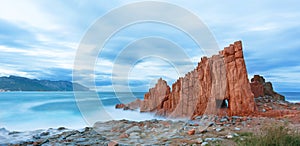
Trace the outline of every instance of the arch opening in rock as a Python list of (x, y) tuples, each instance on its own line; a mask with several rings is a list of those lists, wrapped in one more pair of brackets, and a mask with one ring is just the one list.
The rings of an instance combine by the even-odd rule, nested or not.
[(229, 104), (228, 99), (218, 100), (217, 98), (216, 103), (216, 105), (218, 108), (225, 109), (229, 108), (228, 102)]

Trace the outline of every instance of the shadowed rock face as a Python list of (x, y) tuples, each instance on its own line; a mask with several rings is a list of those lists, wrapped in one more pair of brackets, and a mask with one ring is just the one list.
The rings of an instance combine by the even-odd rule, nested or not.
[(265, 80), (262, 76), (258, 75), (254, 75), (254, 76), (251, 80), (251, 84), (250, 82), (252, 93), (253, 91), (254, 95), (255, 98), (260, 97), (264, 97), (262, 96), (268, 95), (272, 97), (273, 99), (278, 100), (285, 100), (285, 98), (284, 96), (279, 94), (273, 90), (273, 87), (271, 82), (265, 82)]
[[(199, 115), (208, 114), (218, 114), (220, 113), (230, 115), (249, 115), (255, 111), (254, 95), (251, 91), (244, 59), (243, 57), (242, 44), (240, 40), (229, 46), (224, 48), (224, 50), (220, 51), (218, 55), (215, 55), (209, 58), (203, 57), (194, 70), (188, 73), (184, 77), (180, 77), (172, 86), (172, 91), (164, 80), (159, 79), (155, 87), (151, 88), (148, 93), (145, 93), (144, 100), (140, 102), (140, 112), (154, 112), (158, 115), (170, 117), (187, 117), (192, 118)], [(220, 105), (225, 103), (228, 105), (222, 105), (223, 109)]]

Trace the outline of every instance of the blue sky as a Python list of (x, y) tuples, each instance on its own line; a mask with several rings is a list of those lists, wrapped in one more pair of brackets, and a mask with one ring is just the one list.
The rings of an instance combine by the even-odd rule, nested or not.
[[(58, 1), (46, 0), (42, 1), (36, 0), (19, 1), (15, 0), (2, 0), (0, 7), (0, 76), (17, 75), (32, 78), (56, 80), (71, 80), (73, 64), (77, 48), (84, 34), (96, 20), (113, 9), (136, 1), (129, 1), (113, 0), (109, 2), (102, 0), (88, 1)], [(215, 37), (220, 49), (237, 40), (242, 40), (249, 77), (255, 74), (263, 75), (268, 81), (272, 81), (277, 91), (300, 91), (300, 59), (299, 55), (300, 47), (300, 2), (293, 0), (280, 1), (262, 0), (264, 1), (254, 0), (237, 1), (231, 0), (224, 2), (216, 1), (192, 0), (188, 2), (176, 0), (165, 1), (178, 5), (189, 10), (197, 15), (209, 28)], [(132, 41), (149, 36), (158, 36), (166, 38), (182, 46), (195, 65), (204, 54), (197, 47), (184, 33), (169, 26), (155, 23), (143, 23), (130, 26), (120, 31), (108, 40), (95, 66), (96, 86), (101, 91), (112, 91), (111, 84), (112, 68), (115, 58), (122, 49)], [(130, 88), (134, 91), (145, 91), (154, 84), (158, 77), (163, 77), (170, 84), (180, 76), (170, 63), (161, 59), (149, 57), (137, 62), (128, 75)], [(126, 64), (126, 59), (130, 60), (132, 56), (122, 58)], [(127, 86), (127, 82), (118, 86)], [(129, 17), (125, 14), (119, 18)], [(170, 51), (169, 55), (176, 55)], [(165, 10), (159, 10), (162, 14)]]

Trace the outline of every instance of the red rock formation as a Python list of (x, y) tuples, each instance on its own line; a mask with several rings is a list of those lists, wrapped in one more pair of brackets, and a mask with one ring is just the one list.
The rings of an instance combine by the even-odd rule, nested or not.
[(117, 109), (121, 109), (125, 108), (125, 104), (121, 103), (122, 104), (116, 104), (115, 107)]
[(136, 109), (140, 108), (140, 106), (141, 100), (139, 99), (136, 100), (128, 104), (122, 104), (124, 103), (116, 104), (115, 107), (117, 109), (132, 110), (136, 110)]
[(285, 98), (284, 96), (279, 94), (273, 90), (273, 87), (271, 82), (265, 82), (265, 80), (262, 76), (258, 75), (254, 75), (254, 76), (251, 80), (251, 84), (250, 82), (252, 92), (254, 93), (254, 97), (256, 98), (258, 97), (262, 97), (266, 95), (271, 96), (276, 100), (285, 100)]
[(144, 95), (144, 100), (145, 101), (141, 102), (140, 109), (141, 112), (149, 112), (158, 110), (164, 107), (161, 106), (164, 101), (168, 100), (168, 99), (170, 92), (170, 87), (168, 86), (166, 81), (162, 80), (162, 78), (160, 78), (155, 86), (155, 87), (150, 89), (149, 92)]
[(223, 50), (221, 53), (224, 57), (226, 69), (226, 74), (227, 84), (228, 86), (226, 92), (227, 92), (225, 98), (229, 100), (229, 115), (244, 115), (251, 114), (255, 109), (254, 96), (252, 92), (251, 93), (251, 88), (249, 83), (245, 62), (243, 56), (242, 48), (242, 44), (241, 41), (238, 41)]
[(264, 95), (264, 89), (263, 85), (257, 82), (253, 82), (249, 84), (251, 84), (251, 89), (253, 93), (255, 98), (259, 97), (263, 97)]
[(154, 112), (159, 115), (174, 117), (189, 117), (191, 118), (198, 115), (209, 114), (215, 114), (220, 111), (221, 106), (226, 107), (225, 103), (227, 102), (227, 108), (224, 109), (225, 114), (232, 115), (249, 115), (255, 111), (254, 95), (251, 91), (251, 89), (247, 75), (247, 72), (243, 56), (241, 40), (225, 48), (216, 55), (212, 56), (211, 58), (203, 57), (194, 70), (188, 73), (183, 77), (179, 78), (172, 86), (172, 92), (165, 81), (161, 79), (158, 80), (158, 83), (145, 94), (144, 99), (140, 104), (140, 108), (141, 112)]
[(264, 78), (259, 76), (260, 75), (254, 75), (254, 76), (251, 80), (250, 86), (255, 98), (260, 97), (266, 96), (265, 95), (264, 91), (264, 87), (263, 85), (265, 82)]

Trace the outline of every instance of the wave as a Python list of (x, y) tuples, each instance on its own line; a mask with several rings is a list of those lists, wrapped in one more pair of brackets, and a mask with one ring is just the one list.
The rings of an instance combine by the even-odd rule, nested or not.
[[(28, 131), (18, 132), (14, 131), (12, 132), (4, 128), (0, 128), (0, 145), (5, 145), (9, 143), (12, 144), (16, 144), (23, 141), (29, 141), (33, 139), (33, 137), (40, 137), (40, 133), (46, 132), (50, 134), (46, 135), (48, 137), (64, 132), (73, 130), (71, 129), (59, 129), (61, 130), (50, 128), (47, 130), (41, 130), (43, 129), (38, 130)], [(82, 129), (78, 129), (82, 131), (84, 130)]]
[[(138, 110), (127, 110), (117, 109), (113, 106), (106, 106), (105, 108), (104, 106), (105, 112), (106, 112), (110, 115), (113, 120), (120, 120), (124, 119), (134, 121), (142, 121), (154, 119), (159, 119), (164, 120), (165, 118), (154, 115), (156, 114), (150, 113), (142, 113)], [(104, 120), (105, 122), (105, 119)]]

